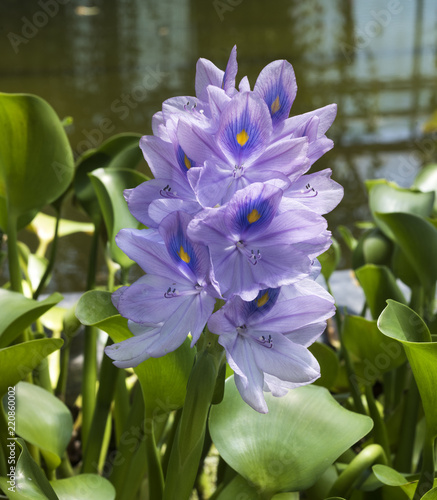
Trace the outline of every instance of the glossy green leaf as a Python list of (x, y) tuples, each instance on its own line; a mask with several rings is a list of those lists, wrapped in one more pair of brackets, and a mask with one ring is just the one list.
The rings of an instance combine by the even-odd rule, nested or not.
[(15, 393), (16, 401), (16, 434), (39, 448), (49, 468), (54, 469), (60, 465), (62, 457), (71, 438), (73, 430), (73, 419), (67, 406), (52, 394), (38, 386), (25, 382), (21, 382), (16, 385)]
[(10, 386), (14, 386), (30, 372), (39, 365), (44, 358), (61, 347), (63, 344), (63, 339), (38, 339), (19, 344), (6, 348), (0, 350), (0, 396), (4, 394)]
[(334, 385), (338, 375), (339, 367), (339, 361), (337, 356), (333, 349), (320, 342), (315, 342), (309, 347), (309, 351), (314, 355), (319, 363), (321, 372), (321, 377), (314, 382), (314, 384), (329, 389)]
[(393, 252), (391, 264), (391, 268), (396, 277), (400, 279), (404, 283), (411, 288), (422, 285), (419, 277), (412, 265), (410, 261), (402, 250), (399, 245), (395, 244)]
[(111, 170), (101, 168), (96, 170), (89, 174), (93, 186), (99, 202), (100, 209), (103, 215), (108, 236), (108, 241), (112, 259), (124, 268), (130, 267), (134, 262), (119, 248), (115, 242), (115, 237), (120, 230), (124, 228), (139, 228), (140, 224), (131, 214), (123, 195), (124, 189), (135, 187), (148, 179), (144, 175), (134, 170), (125, 169)]
[(243, 401), (231, 376), (226, 382), (225, 395), (221, 404), (211, 408), (210, 417), (210, 432), (212, 439), (220, 454), (227, 463), (248, 481), (269, 492), (274, 493), (285, 491), (301, 491), (310, 487), (339, 456), (371, 430), (373, 423), (369, 417), (350, 412), (339, 405), (325, 388), (314, 386), (304, 386), (290, 391), (283, 397), (274, 397), (269, 393), (264, 393), (269, 409), (269, 414), (259, 414)]
[(0, 348), (7, 346), (21, 334), (25, 328), (29, 326), (37, 319), (47, 311), (63, 299), (62, 295), (55, 293), (41, 301), (37, 301), (26, 298), (19, 293), (6, 290), (0, 288), (0, 302), (2, 305), (0, 309)]
[(318, 259), (321, 265), (321, 272), (324, 277), (327, 282), (330, 277), (337, 267), (339, 263), (341, 256), (341, 252), (339, 244), (335, 238), (332, 238), (332, 244), (329, 249), (319, 256)]
[(220, 493), (216, 500), (234, 500), (238, 498), (252, 500), (262, 500), (262, 497), (255, 486), (250, 484), (240, 475), (236, 475), (226, 486)]
[(399, 366), (405, 362), (405, 354), (401, 347), (396, 341), (389, 339), (379, 331), (376, 320), (368, 320), (359, 316), (346, 315), (344, 319), (343, 330), (343, 339), (344, 345), (348, 351), (355, 355), (358, 361), (356, 363), (357, 381), (365, 385), (372, 384), (385, 373)]
[(74, 165), (73, 156), (69, 142), (61, 122), (52, 107), (45, 101), (37, 96), (24, 94), (10, 94), (0, 93), (0, 128), (2, 132), (0, 139), (0, 196), (6, 199), (7, 209), (16, 216), (25, 214), (54, 201), (66, 190), (73, 178), (74, 172)]
[(408, 307), (389, 299), (388, 305), (381, 315), (378, 321), (378, 327), (385, 335), (402, 343), (411, 366), (422, 400), (428, 429), (433, 436), (437, 436), (437, 362), (437, 343), (431, 341), (431, 335), (426, 325), (420, 316)]
[(358, 243), (356, 239), (353, 235), (349, 228), (345, 226), (340, 226), (339, 225), (338, 230), (347, 246), (349, 250), (353, 251)]
[(388, 267), (368, 264), (360, 268), (356, 269), (355, 274), (364, 292), (368, 306), (374, 319), (377, 319), (382, 311), (386, 306), (386, 299), (393, 299), (406, 305), (406, 301), (397, 283), (395, 278)]
[(19, 438), (14, 440), (16, 444), (16, 453), (18, 456), (18, 448), (22, 448), (16, 464), (16, 487), (15, 491), (9, 490), (10, 485), (7, 482), (6, 478), (0, 476), (0, 486), (10, 500), (59, 500), (57, 496), (43, 472), (33, 459), (28, 451), (26, 446), (23, 440)]
[(74, 189), (77, 198), (87, 214), (92, 218), (94, 222), (100, 217), (100, 210), (98, 201), (90, 180), (87, 174), (99, 168), (112, 169), (124, 168), (122, 169), (134, 169), (142, 159), (142, 153), (139, 147), (140, 134), (127, 133), (113, 136), (104, 142), (96, 149), (87, 151), (79, 160), (77, 165), (77, 169), (74, 181)]
[(396, 184), (385, 181), (380, 181), (369, 188), (369, 206), (372, 213), (377, 224), (386, 235), (392, 238), (391, 230), (379, 216), (380, 213), (384, 213), (403, 212), (425, 217), (429, 216), (432, 212), (434, 201), (434, 192), (425, 193), (410, 189), (399, 188)]
[(434, 197), (433, 215), (437, 215), (437, 164), (431, 164), (422, 168), (417, 175), (412, 186), (423, 192), (427, 192), (431, 191), (434, 192), (435, 198)]
[(437, 260), (435, 257), (437, 254), (437, 229), (426, 220), (415, 215), (404, 213), (390, 213), (388, 214), (380, 214), (379, 217), (390, 230), (394, 237), (417, 274), (422, 284), (426, 290), (431, 290), (437, 279)]
[(81, 500), (85, 499), (100, 500), (115, 500), (116, 492), (112, 484), (106, 479), (96, 474), (81, 474), (72, 477), (51, 482), (51, 485), (59, 500)]
[(377, 464), (372, 467), (373, 471), (378, 480), (385, 484), (389, 486), (401, 486), (409, 482), (404, 476), (394, 469), (388, 466), (380, 464)]
[[(146, 406), (159, 412), (169, 412), (182, 406), (185, 399), (187, 381), (194, 361), (195, 349), (190, 349), (190, 342), (188, 338), (181, 347), (161, 358), (151, 358), (143, 362), (134, 369), (144, 389)], [(84, 294), (80, 299), (76, 309), (76, 315), (83, 325), (94, 325), (106, 332), (114, 342), (120, 342), (132, 336), (132, 334), (128, 328), (126, 319), (120, 316), (111, 301), (111, 293), (101, 291), (91, 291)]]

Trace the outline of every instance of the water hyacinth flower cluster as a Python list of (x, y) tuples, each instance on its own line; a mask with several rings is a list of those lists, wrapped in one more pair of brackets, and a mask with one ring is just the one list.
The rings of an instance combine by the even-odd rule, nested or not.
[[(237, 60), (234, 46), (224, 72), (209, 61), (201, 58), (197, 63), (195, 87), (196, 97), (174, 97), (164, 102), (162, 108), (152, 119), (153, 135), (141, 138), (140, 147), (155, 178), (125, 192), (130, 212), (149, 229), (123, 229), (116, 238), (117, 245), (145, 271), (145, 275), (130, 286), (117, 289), (112, 300), (122, 316), (126, 317), (133, 337), (105, 349), (118, 367), (133, 367), (151, 357), (159, 357), (178, 348), (190, 334), (193, 347), (206, 327), (218, 336), (230, 366), (234, 371), (237, 388), (245, 401), (260, 413), (269, 411), (262, 392), (269, 391), (279, 397), (292, 388), (313, 382), (320, 376), (319, 364), (307, 348), (321, 335), (334, 310), (333, 299), (315, 280), (320, 268), (317, 257), (329, 248), (331, 241), (324, 215), (333, 209), (342, 198), (343, 189), (330, 178), (331, 170), (308, 174), (311, 165), (334, 145), (325, 135), (336, 115), (335, 103), (302, 115), (289, 117), (297, 89), (293, 67), (285, 60), (274, 61), (262, 70), (252, 90), (246, 76), (236, 86)], [(218, 298), (225, 304), (214, 313)]]

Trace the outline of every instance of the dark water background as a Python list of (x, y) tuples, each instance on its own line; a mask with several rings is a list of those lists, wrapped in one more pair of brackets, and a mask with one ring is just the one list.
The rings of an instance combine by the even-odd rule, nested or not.
[[(303, 113), (333, 102), (338, 103), (338, 117), (328, 134), (335, 142), (335, 148), (315, 164), (315, 169), (332, 168), (334, 178), (345, 187), (344, 201), (327, 219), (335, 235), (339, 223), (354, 228), (354, 222), (368, 217), (363, 179), (386, 177), (408, 187), (422, 164), (437, 159), (435, 136), (423, 133), (423, 125), (437, 108), (437, 1), (431, 0), (252, 0), (0, 0), (0, 92), (32, 92), (46, 99), (61, 117), (72, 116), (75, 124), (68, 130), (72, 148), (77, 153), (94, 146), (116, 133), (130, 131), (149, 135), (151, 116), (161, 108), (162, 101), (174, 95), (194, 95), (195, 63), (200, 56), (210, 59), (223, 69), (233, 44), (238, 46), (239, 78), (247, 74), (252, 85), (261, 69), (273, 59), (286, 59), (294, 65), (299, 91), (291, 114)], [(60, 239), (59, 258), (51, 288), (66, 291), (83, 290), (90, 240), (86, 235), (74, 235)], [(70, 218), (85, 220), (78, 210), (71, 206), (63, 214)], [(348, 258), (343, 258), (342, 266), (348, 266)]]

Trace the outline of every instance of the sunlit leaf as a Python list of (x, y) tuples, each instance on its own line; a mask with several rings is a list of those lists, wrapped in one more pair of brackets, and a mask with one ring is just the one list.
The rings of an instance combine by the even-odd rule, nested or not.
[(428, 429), (433, 436), (437, 436), (437, 393), (435, 389), (437, 385), (437, 343), (433, 342), (429, 331), (425, 323), (419, 315), (405, 305), (389, 300), (388, 305), (379, 318), (378, 327), (385, 335), (402, 343), (411, 366), (422, 400)]
[(4, 394), (10, 386), (14, 386), (30, 372), (40, 364), (43, 359), (61, 347), (63, 344), (63, 339), (37, 339), (2, 349), (0, 349), (0, 397)]
[(2, 305), (0, 309), (0, 348), (8, 345), (20, 335), (24, 329), (33, 323), (37, 319), (56, 304), (61, 301), (63, 297), (58, 293), (54, 293), (49, 297), (41, 301), (37, 301), (26, 298), (19, 293), (6, 290), (0, 288), (0, 301)]
[(437, 164), (431, 164), (422, 168), (417, 175), (413, 184), (413, 186), (423, 192), (427, 192), (431, 191), (434, 192), (435, 198), (434, 197), (433, 215), (437, 215)]
[[(16, 413), (16, 433), (28, 442), (39, 448), (49, 468), (53, 469), (60, 465), (62, 456), (70, 440), (73, 430), (73, 421), (69, 408), (51, 393), (38, 386), (25, 382), (21, 382), (16, 385), (15, 391)], [(2, 404), (6, 405), (5, 399)]]
[(232, 376), (226, 382), (225, 395), (222, 403), (211, 408), (210, 419), (210, 431), (212, 439), (220, 454), (227, 463), (248, 481), (273, 494), (282, 491), (301, 491), (311, 486), (340, 455), (370, 431), (373, 423), (369, 417), (350, 412), (339, 405), (325, 388), (314, 386), (305, 386), (289, 391), (285, 397), (274, 397), (268, 393), (264, 394), (270, 411), (266, 414), (259, 414), (243, 401), (235, 385)]
[(55, 481), (50, 483), (59, 500), (81, 500), (85, 499), (100, 500), (114, 500), (116, 495), (115, 489), (111, 483), (106, 479), (96, 474), (81, 474), (68, 478)]
[(16, 443), (16, 453), (18, 456), (18, 448), (21, 448), (21, 452), (16, 464), (16, 468), (15, 472), (16, 478), (16, 487), (15, 491), (9, 490), (9, 485), (5, 477), (0, 477), (0, 486), (10, 500), (59, 500), (41, 468), (36, 463), (31, 456), (23, 440), (18, 438), (13, 441)]
[[(194, 361), (195, 349), (190, 349), (190, 342), (188, 338), (185, 343), (175, 351), (160, 358), (151, 358), (143, 362), (134, 369), (144, 389), (146, 407), (156, 409), (166, 413), (182, 406), (185, 399), (187, 381)], [(84, 294), (79, 301), (75, 312), (82, 324), (95, 326), (105, 331), (111, 337), (114, 342), (120, 342), (132, 336), (132, 334), (128, 328), (126, 319), (120, 316), (111, 301), (111, 293), (102, 291), (91, 291)]]
[(0, 138), (0, 197), (5, 198), (8, 211), (16, 217), (41, 208), (45, 205), (54, 201), (66, 190), (73, 178), (74, 172), (73, 156), (69, 142), (61, 122), (52, 107), (45, 101), (37, 96), (24, 94), (10, 94), (0, 93), (0, 127), (2, 131)]
[(337, 378), (339, 369), (339, 360), (333, 349), (320, 342), (314, 342), (309, 348), (310, 352), (314, 355), (319, 363), (321, 371), (321, 377), (314, 382), (314, 384), (330, 389), (334, 384)]

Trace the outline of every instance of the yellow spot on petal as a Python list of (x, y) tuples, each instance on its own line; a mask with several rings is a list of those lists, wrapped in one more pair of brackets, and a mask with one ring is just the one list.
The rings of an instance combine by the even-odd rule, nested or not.
[(189, 159), (185, 154), (184, 156), (184, 163), (187, 169), (189, 170), (191, 167), (191, 163)]
[(255, 209), (253, 209), (249, 215), (247, 217), (249, 223), (251, 224), (259, 220), (261, 216), (259, 212)]
[(259, 298), (257, 302), (257, 306), (258, 308), (263, 306), (264, 305), (268, 302), (269, 298), (268, 292), (267, 291), (264, 295)]
[(272, 114), (274, 114), (279, 110), (281, 106), (279, 98), (279, 95), (278, 95), (271, 105), (271, 110)]
[(241, 132), (236, 135), (236, 137), (237, 141), (240, 146), (244, 146), (248, 140), (249, 138), (249, 136), (245, 130), (244, 128)]
[(182, 261), (186, 262), (184, 263), (189, 263), (190, 261), (190, 257), (186, 251), (184, 249), (182, 245), (181, 244), (178, 254)]

